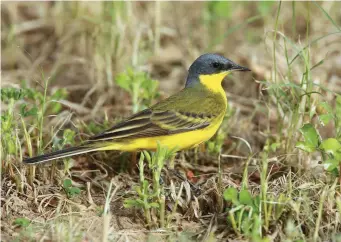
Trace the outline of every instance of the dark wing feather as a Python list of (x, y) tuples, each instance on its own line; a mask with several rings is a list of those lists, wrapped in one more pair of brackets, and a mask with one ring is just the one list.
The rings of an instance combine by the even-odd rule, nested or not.
[(94, 136), (89, 139), (89, 142), (109, 140), (117, 140), (115, 141), (129, 139), (160, 136), (190, 131), (204, 128), (208, 126), (212, 118), (212, 115), (206, 115), (202, 113), (195, 113), (176, 111), (154, 111), (150, 109), (145, 110), (140, 112), (117, 124), (108, 130), (98, 135)]

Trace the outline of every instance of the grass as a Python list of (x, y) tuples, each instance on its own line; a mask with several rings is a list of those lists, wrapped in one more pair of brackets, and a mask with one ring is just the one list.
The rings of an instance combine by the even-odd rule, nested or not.
[[(13, 2), (2, 4), (2, 52), (1, 115), (1, 199), (2, 204), (1, 235), (3, 240), (104, 241), (156, 241), (219, 241), (234, 240), (267, 241), (339, 241), (341, 228), (340, 166), (341, 128), (340, 74), (337, 62), (341, 55), (339, 46), (340, 36), (339, 2), (284, 2), (272, 3), (230, 2), (194, 3), (148, 2), (63, 2), (41, 4)], [(161, 147), (154, 154), (145, 151), (138, 154), (136, 168), (128, 153), (106, 152), (74, 157), (42, 166), (29, 167), (22, 164), (22, 158), (76, 144), (111, 125), (125, 116), (138, 111), (182, 88), (188, 65), (204, 50), (218, 52), (253, 70), (252, 75), (234, 75), (224, 83), (229, 101), (229, 108), (222, 127), (214, 137), (200, 148), (178, 153), (174, 158), (174, 152)], [(176, 173), (167, 166), (175, 166)]]

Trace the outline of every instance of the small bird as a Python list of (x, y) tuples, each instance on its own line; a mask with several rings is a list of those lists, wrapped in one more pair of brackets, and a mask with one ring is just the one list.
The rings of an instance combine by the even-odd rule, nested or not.
[(160, 102), (148, 108), (133, 115), (100, 134), (94, 136), (84, 143), (78, 146), (68, 148), (31, 158), (24, 159), (23, 163), (35, 164), (95, 151), (115, 150), (124, 151), (156, 150), (158, 143), (170, 149), (182, 150), (195, 147), (211, 138), (216, 132), (222, 123), (227, 107), (227, 100), (225, 92), (221, 84), (224, 78), (233, 71), (250, 71), (248, 68), (241, 66), (222, 56), (215, 54), (207, 53), (202, 55), (195, 60), (189, 69), (185, 88), (179, 92)]

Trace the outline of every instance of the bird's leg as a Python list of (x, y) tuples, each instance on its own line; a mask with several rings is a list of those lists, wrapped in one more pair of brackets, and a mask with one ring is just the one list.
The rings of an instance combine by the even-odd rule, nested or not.
[(131, 158), (130, 169), (130, 173), (132, 173), (136, 167), (137, 165), (137, 151), (136, 153), (135, 151), (131, 153)]
[(194, 192), (195, 195), (200, 195), (200, 188), (191, 182), (176, 170), (174, 169), (168, 169), (169, 172), (174, 175), (178, 178), (184, 182), (188, 182), (191, 188)]
[(175, 165), (175, 158), (176, 154), (174, 154), (174, 156), (173, 154), (169, 160), (168, 165), (169, 163), (169, 168), (172, 169), (174, 169)]
[(206, 147), (204, 142), (195, 147), (194, 154), (195, 155), (194, 159), (196, 164), (200, 163), (199, 162), (200, 155), (201, 153), (205, 153), (206, 151)]
[[(166, 164), (164, 168), (163, 169), (168, 177), (171, 179), (170, 175), (173, 175), (180, 179), (182, 181), (187, 181), (193, 190), (196, 195), (199, 194), (200, 190), (197, 186), (192, 183), (185, 177), (176, 170), (175, 169), (175, 160), (176, 154), (174, 154)], [(164, 183), (164, 181), (161, 176), (160, 179), (160, 183)], [(185, 152), (181, 152), (180, 155), (184, 156), (184, 153)], [(186, 157), (183, 157), (183, 158), (184, 159)]]
[(199, 145), (200, 149), (200, 152), (205, 153), (206, 151), (206, 147), (204, 142)]
[(194, 160), (195, 164), (198, 164), (198, 156), (199, 146), (196, 146), (194, 149)]

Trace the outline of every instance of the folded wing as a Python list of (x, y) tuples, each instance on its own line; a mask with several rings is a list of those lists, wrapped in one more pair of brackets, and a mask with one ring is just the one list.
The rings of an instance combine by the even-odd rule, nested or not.
[(204, 128), (208, 126), (213, 117), (213, 115), (201, 113), (187, 112), (176, 110), (161, 111), (159, 110), (146, 109), (117, 124), (110, 129), (98, 135), (94, 136), (89, 139), (89, 142), (116, 140), (116, 141), (128, 139), (142, 138), (160, 136), (175, 134)]

